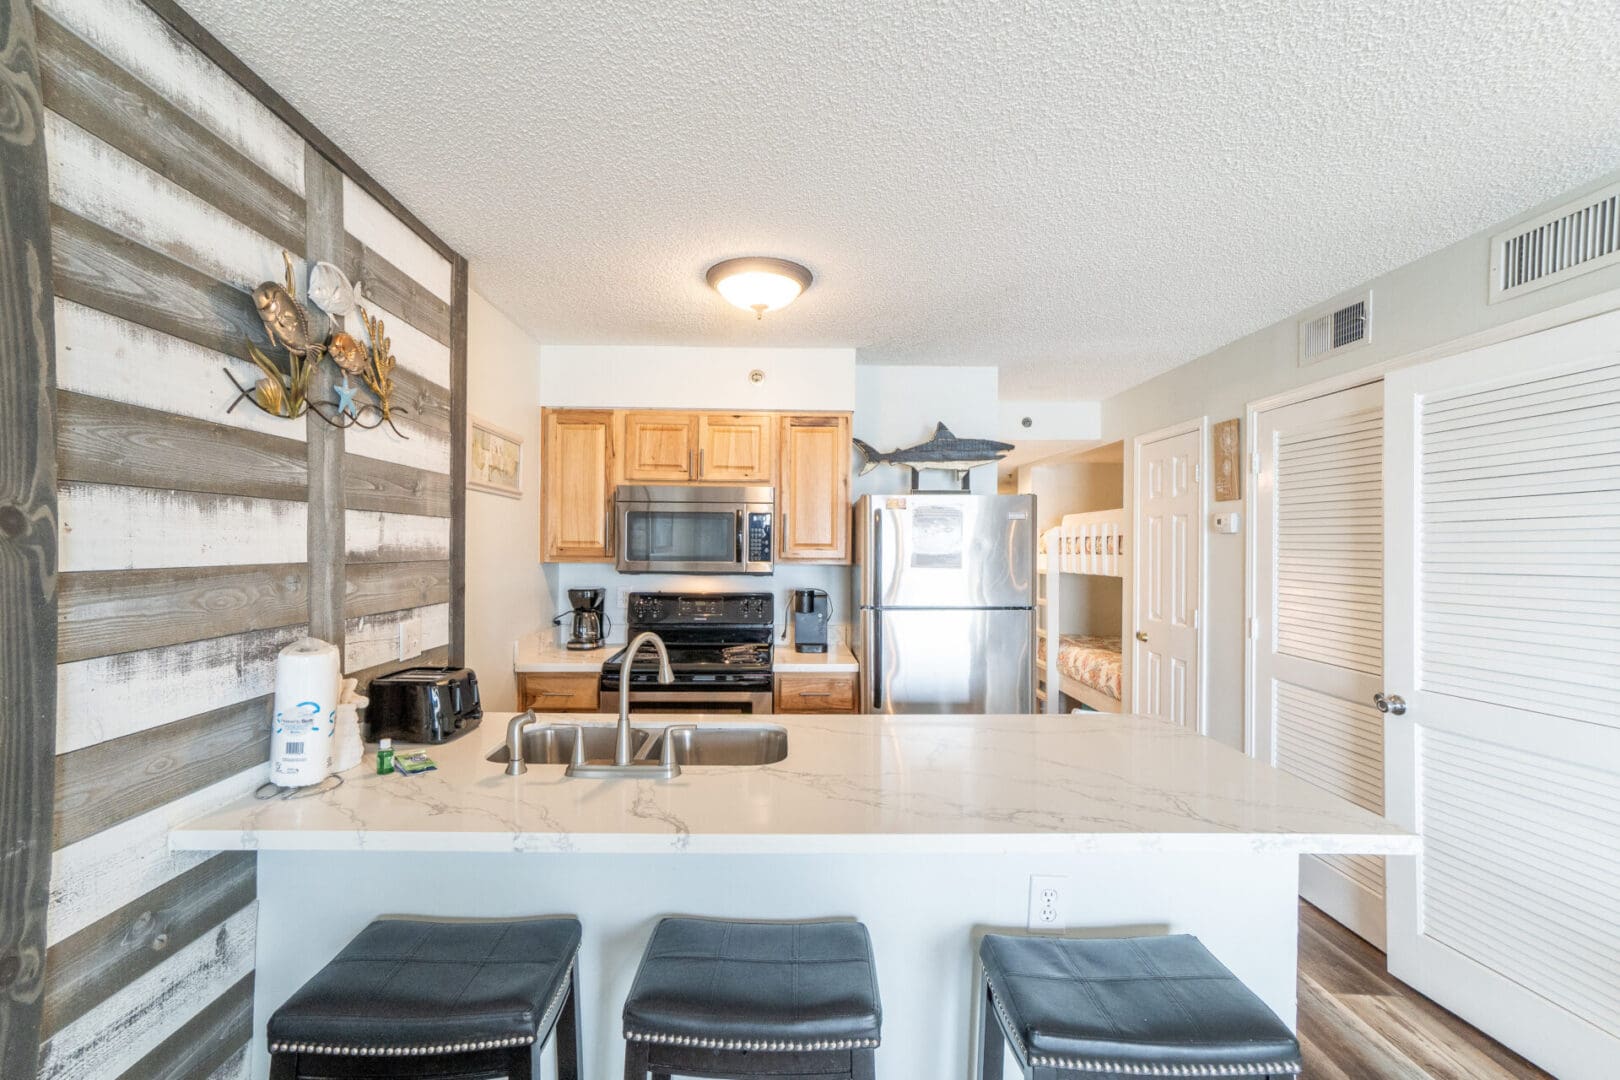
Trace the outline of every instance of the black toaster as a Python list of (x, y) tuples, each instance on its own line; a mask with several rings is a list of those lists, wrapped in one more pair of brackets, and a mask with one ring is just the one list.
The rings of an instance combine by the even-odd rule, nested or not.
[(366, 717), (372, 742), (384, 737), (414, 743), (442, 743), (483, 715), (476, 678), (472, 669), (424, 666), (405, 669), (375, 678), (369, 684)]

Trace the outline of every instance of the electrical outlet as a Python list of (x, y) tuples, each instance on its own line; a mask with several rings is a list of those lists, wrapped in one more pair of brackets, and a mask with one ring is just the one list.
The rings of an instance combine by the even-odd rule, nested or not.
[(1030, 879), (1027, 928), (1032, 931), (1060, 932), (1066, 929), (1066, 911), (1067, 877), (1034, 875)]
[(399, 624), (399, 652), (398, 659), (402, 661), (412, 659), (421, 653), (422, 630), (420, 617), (414, 616), (402, 620)]

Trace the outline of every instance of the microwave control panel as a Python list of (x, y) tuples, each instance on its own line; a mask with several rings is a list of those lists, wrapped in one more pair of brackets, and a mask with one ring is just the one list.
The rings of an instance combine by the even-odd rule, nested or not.
[(747, 561), (751, 563), (760, 562), (769, 562), (772, 557), (772, 537), (771, 514), (767, 512), (751, 512), (748, 516), (747, 543)]

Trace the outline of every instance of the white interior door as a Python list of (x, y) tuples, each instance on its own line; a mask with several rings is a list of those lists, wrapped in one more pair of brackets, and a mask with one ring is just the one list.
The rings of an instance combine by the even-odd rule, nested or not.
[(1620, 311), (1391, 374), (1386, 379), (1386, 597), (1387, 791), (1390, 816), (1422, 832), (1422, 855), (1388, 860), (1388, 953), (1391, 972), (1565, 1080), (1613, 1078), (1620, 1064)]
[[(1255, 644), (1252, 695), (1255, 756), (1374, 812), (1384, 813), (1384, 723), (1371, 698), (1383, 685), (1383, 389), (1375, 382), (1261, 412), (1254, 423), (1259, 465), (1255, 494)], [(1301, 861), (1300, 895), (1380, 948), (1385, 944), (1384, 864), (1378, 855), (1304, 856)]]
[(1203, 523), (1202, 468), (1203, 425), (1194, 429), (1138, 443), (1135, 458), (1135, 530), (1139, 540), (1135, 575), (1133, 669), (1133, 712), (1195, 727), (1199, 725), (1200, 650), (1199, 641)]

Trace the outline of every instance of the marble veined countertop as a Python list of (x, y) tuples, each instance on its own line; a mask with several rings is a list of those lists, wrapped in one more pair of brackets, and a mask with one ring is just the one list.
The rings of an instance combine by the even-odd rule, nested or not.
[[(1417, 852), (1418, 839), (1380, 817), (1206, 737), (1157, 720), (1117, 715), (796, 715), (782, 720), (789, 733), (789, 756), (777, 765), (754, 767), (689, 766), (675, 781), (567, 779), (562, 766), (530, 766), (526, 775), (511, 778), (485, 756), (501, 744), (510, 714), (491, 714), (467, 736), (429, 749), (439, 769), (415, 776), (376, 775), (371, 753), (332, 791), (291, 799), (239, 800), (170, 833), (175, 850), (365, 850), (450, 852), (781, 853), (1274, 852), (1396, 854)], [(741, 723), (734, 718), (693, 718), (682, 722)], [(599, 719), (577, 715), (556, 717), (561, 724)]]

